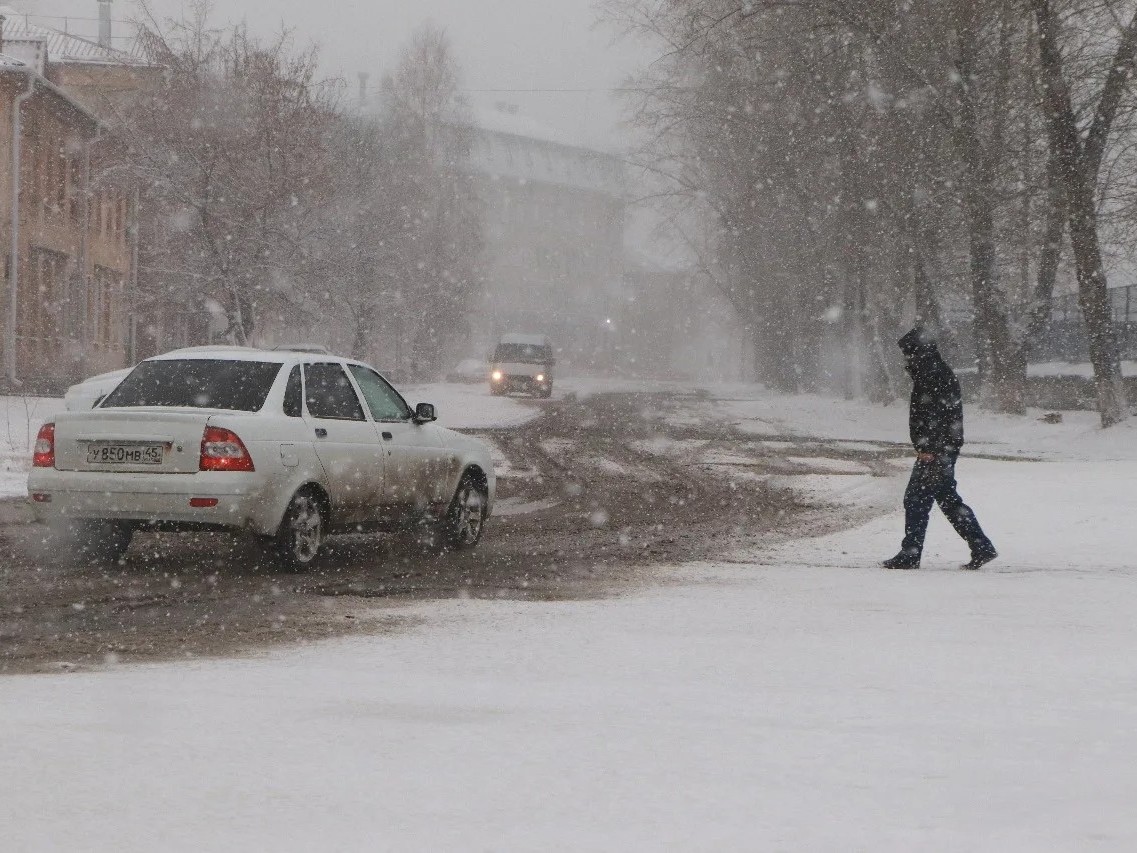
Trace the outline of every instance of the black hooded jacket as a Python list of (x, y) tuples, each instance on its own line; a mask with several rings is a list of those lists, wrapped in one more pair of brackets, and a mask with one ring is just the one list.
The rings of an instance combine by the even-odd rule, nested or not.
[(940, 354), (934, 342), (925, 336), (922, 329), (914, 329), (899, 340), (899, 345), (905, 356), (907, 369), (914, 382), (910, 405), (910, 434), (913, 445), (919, 453), (958, 453), (964, 443), (962, 397), (960, 385), (952, 370)]

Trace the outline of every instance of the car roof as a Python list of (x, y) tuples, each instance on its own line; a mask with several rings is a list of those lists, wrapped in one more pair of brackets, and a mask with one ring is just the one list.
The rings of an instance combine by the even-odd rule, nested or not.
[(350, 364), (363, 364), (355, 360), (329, 354), (280, 350), (267, 350), (249, 347), (229, 346), (204, 346), (175, 350), (146, 359), (145, 361), (188, 360), (252, 361), (287, 364), (304, 363), (316, 360), (324, 362), (329, 361)]
[(537, 346), (550, 346), (550, 339), (545, 335), (539, 335), (511, 333), (503, 335), (500, 339), (499, 343), (504, 344), (513, 344)]
[(273, 351), (304, 353), (324, 355), (331, 355), (330, 351), (327, 347), (317, 344), (302, 343), (298, 344), (284, 344), (273, 347)]

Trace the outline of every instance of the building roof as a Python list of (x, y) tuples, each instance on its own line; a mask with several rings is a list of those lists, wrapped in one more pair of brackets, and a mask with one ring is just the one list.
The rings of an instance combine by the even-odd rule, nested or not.
[(474, 124), (484, 130), (576, 148), (588, 148), (570, 134), (563, 133), (529, 116), (523, 114), (517, 109), (509, 105), (502, 104), (496, 109), (475, 111)]
[(625, 191), (624, 163), (613, 154), (566, 141), (562, 136), (539, 122), (511, 111), (499, 109), (475, 115), (475, 137), (470, 156), (470, 164), (474, 171), (491, 177), (562, 186), (622, 198)]
[(102, 120), (65, 91), (40, 74), (32, 65), (17, 58), (4, 54), (0, 54), (0, 73), (13, 73), (17, 72), (31, 76), (35, 81), (37, 87), (45, 90), (67, 103), (71, 108), (96, 125), (102, 125)]
[(31, 23), (29, 17), (8, 6), (0, 6), (0, 15), (5, 16), (3, 42), (41, 42), (46, 46), (48, 59), (53, 62), (68, 63), (123, 65), (148, 65), (148, 61), (133, 53), (102, 46), (97, 42), (55, 29)]

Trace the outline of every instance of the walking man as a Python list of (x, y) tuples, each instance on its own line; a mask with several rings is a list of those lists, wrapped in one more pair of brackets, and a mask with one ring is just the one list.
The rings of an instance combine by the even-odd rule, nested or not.
[(910, 437), (916, 451), (916, 461), (904, 496), (905, 534), (900, 553), (882, 563), (888, 569), (915, 569), (919, 566), (932, 504), (937, 503), (956, 531), (971, 547), (971, 560), (961, 568), (978, 569), (998, 556), (994, 545), (983, 532), (974, 514), (958, 494), (954, 468), (963, 443), (963, 412), (960, 385), (952, 370), (940, 354), (934, 341), (927, 337), (923, 329), (917, 328), (906, 334), (899, 342), (913, 385), (910, 406)]

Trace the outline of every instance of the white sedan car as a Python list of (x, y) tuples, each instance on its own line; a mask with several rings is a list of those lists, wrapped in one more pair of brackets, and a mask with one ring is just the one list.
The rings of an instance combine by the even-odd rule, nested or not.
[(314, 561), (327, 534), (341, 532), (412, 530), (435, 549), (467, 549), (477, 545), (494, 501), (495, 479), (489, 448), (479, 441), (436, 425), (434, 407), (422, 402), (414, 410), (378, 372), (358, 361), (313, 353), (211, 348), (197, 351), (177, 351), (141, 362), (89, 411), (65, 411), (39, 430), (29, 482), (29, 498), (40, 521), (81, 535), (72, 542), (103, 560), (121, 558), (137, 530), (247, 532), (269, 539), (282, 566), (300, 570)]

